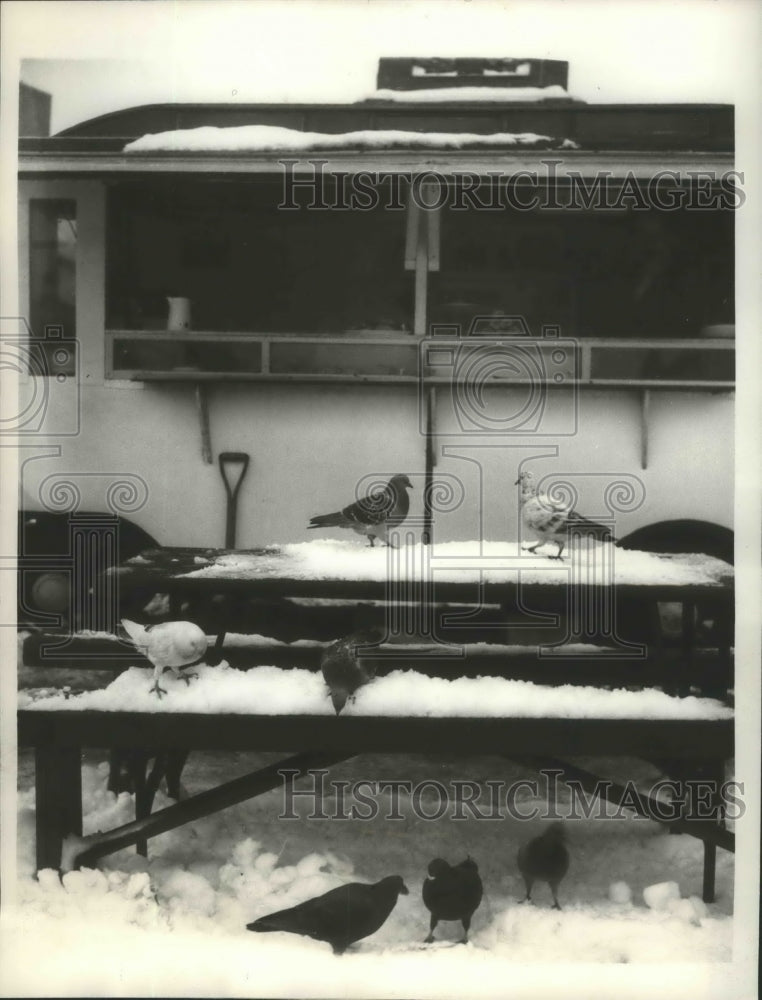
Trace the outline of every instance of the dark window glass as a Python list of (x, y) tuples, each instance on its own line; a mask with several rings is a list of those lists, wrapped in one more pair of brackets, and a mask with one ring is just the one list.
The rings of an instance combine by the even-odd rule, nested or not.
[(50, 375), (74, 375), (76, 360), (76, 267), (77, 233), (76, 203), (74, 199), (32, 199), (30, 203), (29, 277), (30, 293), (30, 323), (33, 341), (29, 348), (34, 352), (36, 366)]
[[(380, 192), (369, 210), (304, 208), (288, 211), (278, 207), (283, 197), (282, 181), (226, 182), (174, 182), (170, 185), (153, 182), (118, 186), (110, 193), (107, 258), (107, 325), (109, 329), (167, 330), (170, 298), (189, 299), (190, 328), (197, 331), (275, 333), (338, 333), (350, 330), (412, 331), (413, 275), (405, 269), (406, 212), (385, 208), (390, 198)], [(326, 203), (335, 202), (335, 191), (325, 190)]]

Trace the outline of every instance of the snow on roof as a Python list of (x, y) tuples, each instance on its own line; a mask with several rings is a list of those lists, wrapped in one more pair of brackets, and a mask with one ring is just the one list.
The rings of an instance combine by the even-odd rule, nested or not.
[(577, 100), (559, 85), (552, 85), (545, 87), (497, 87), (477, 86), (449, 87), (403, 91), (388, 89), (377, 90), (367, 96), (364, 100), (377, 101), (392, 101), (402, 103), (479, 102), (503, 103), (524, 102), (533, 102), (554, 99)]
[(281, 127), (262, 125), (247, 125), (232, 127), (203, 126), (196, 128), (175, 130), (145, 135), (126, 144), (124, 152), (200, 152), (205, 151), (228, 152), (258, 152), (356, 149), (374, 150), (395, 148), (412, 149), (454, 149), (502, 148), (577, 149), (577, 144), (570, 140), (529, 133), (497, 133), (485, 135), (474, 133), (426, 132), (395, 130), (365, 130), (335, 134), (303, 131)]
[[(197, 578), (239, 578), (282, 577), (301, 580), (310, 579), (364, 580), (413, 579), (428, 571), (435, 582), (515, 582), (520, 577), (522, 583), (560, 584), (571, 580), (574, 555), (565, 552), (563, 561), (548, 560), (546, 553), (533, 555), (521, 550), (517, 542), (483, 542), (475, 541), (436, 543), (432, 546), (412, 545), (400, 550), (335, 539), (321, 539), (308, 542), (272, 546), (272, 552), (264, 556), (243, 552), (227, 553), (216, 558), (211, 565), (190, 572), (186, 576)], [(596, 583), (607, 583), (606, 567), (610, 560), (615, 584), (688, 585), (719, 585), (732, 579), (733, 567), (718, 559), (702, 554), (671, 555), (629, 550), (602, 544), (585, 550), (584, 578)]]
[[(360, 689), (344, 711), (345, 715), (399, 717), (489, 717), (643, 719), (732, 719), (734, 711), (716, 700), (696, 697), (675, 698), (655, 689), (636, 691), (602, 689), (568, 685), (552, 688), (528, 682), (491, 677), (446, 679), (426, 676), (411, 670), (395, 670)], [(161, 700), (150, 690), (152, 671), (134, 666), (120, 675), (107, 688), (70, 697), (59, 695), (37, 699), (27, 692), (19, 692), (19, 707), (40, 710), (93, 710), (121, 712), (282, 715), (334, 715), (333, 709), (322, 673), (299, 669), (283, 669), (265, 666), (243, 671), (234, 670), (224, 663), (217, 667), (198, 666), (198, 677), (188, 684), (165, 674), (167, 693)]]

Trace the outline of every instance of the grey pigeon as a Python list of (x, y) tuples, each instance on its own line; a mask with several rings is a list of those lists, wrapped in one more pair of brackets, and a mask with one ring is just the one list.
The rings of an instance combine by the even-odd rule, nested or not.
[(385, 922), (394, 908), (400, 894), (407, 895), (409, 891), (399, 875), (385, 877), (375, 884), (350, 883), (336, 888), (320, 896), (308, 900), (296, 906), (267, 915), (247, 925), (247, 929), (256, 932), (271, 932), (280, 931), (298, 934), (329, 943), (336, 954), (341, 954), (352, 944), (376, 932)]
[(336, 641), (325, 650), (321, 659), (321, 669), (326, 683), (329, 689), (332, 702), (337, 715), (341, 712), (350, 696), (354, 695), (357, 690), (375, 677), (376, 667), (374, 663), (361, 655), (359, 651), (364, 647), (377, 644), (382, 636), (381, 629), (370, 629), (353, 633), (341, 640)]
[(472, 916), (481, 903), (483, 888), (477, 865), (470, 857), (454, 867), (446, 861), (438, 857), (429, 863), (428, 870), (429, 877), (423, 882), (422, 895), (424, 903), (431, 914), (429, 934), (424, 943), (434, 942), (434, 931), (439, 921), (461, 921), (464, 932), (462, 943), (467, 943), (469, 930)]
[(538, 494), (533, 474), (529, 472), (522, 472), (514, 485), (521, 485), (520, 503), (523, 527), (526, 533), (538, 541), (526, 550), (532, 552), (547, 542), (554, 542), (558, 547), (557, 554), (548, 558), (560, 560), (567, 540), (571, 535), (585, 535), (605, 541), (615, 542), (616, 540), (608, 527), (584, 517), (570, 506), (559, 501), (546, 494)]
[(208, 647), (208, 642), (205, 632), (197, 625), (188, 621), (173, 621), (145, 626), (123, 618), (121, 623), (138, 651), (154, 665), (153, 684), (149, 690), (156, 693), (159, 698), (167, 691), (159, 685), (159, 680), (165, 669), (170, 669), (177, 679), (181, 677), (188, 684), (195, 673), (181, 673), (185, 668), (201, 663)]
[(560, 883), (568, 871), (570, 858), (565, 842), (565, 830), (562, 823), (556, 822), (549, 825), (543, 834), (533, 839), (519, 849), (517, 862), (526, 885), (526, 898), (521, 901), (531, 900), (531, 890), (535, 881), (543, 881), (549, 884), (554, 899), (554, 908), (561, 910), (557, 894)]
[(392, 477), (383, 488), (354, 503), (336, 512), (311, 518), (308, 529), (337, 527), (352, 530), (368, 538), (370, 546), (374, 546), (374, 539), (377, 538), (389, 545), (388, 531), (401, 525), (409, 512), (409, 497), (407, 491), (413, 487), (407, 475), (399, 474)]

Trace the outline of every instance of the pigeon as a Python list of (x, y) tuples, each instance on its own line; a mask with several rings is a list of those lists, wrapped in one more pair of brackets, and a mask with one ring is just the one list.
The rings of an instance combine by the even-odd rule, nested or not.
[(184, 668), (201, 663), (208, 647), (207, 637), (200, 627), (190, 621), (174, 621), (145, 626), (123, 618), (121, 623), (137, 648), (154, 666), (153, 684), (149, 691), (155, 692), (159, 698), (167, 691), (159, 685), (159, 680), (164, 670), (171, 669), (177, 678), (182, 677), (188, 685), (191, 677), (198, 676), (194, 673), (180, 673)]
[(464, 936), (461, 943), (467, 943), (471, 917), (481, 903), (483, 888), (476, 862), (469, 857), (454, 867), (439, 857), (430, 862), (428, 869), (429, 877), (423, 882), (422, 895), (424, 903), (431, 914), (429, 934), (424, 943), (434, 942), (434, 930), (440, 920), (451, 921), (460, 920), (463, 926)]
[(349, 698), (361, 687), (373, 679), (376, 673), (376, 664), (358, 654), (362, 647), (378, 644), (382, 636), (381, 629), (370, 629), (365, 631), (354, 632), (345, 638), (333, 643), (325, 649), (321, 659), (321, 668), (336, 714), (340, 713)]
[(400, 526), (408, 514), (410, 501), (406, 490), (413, 488), (407, 475), (399, 474), (392, 477), (385, 487), (352, 504), (334, 513), (312, 517), (307, 530), (321, 528), (338, 527), (352, 530), (368, 538), (370, 546), (374, 547), (376, 537), (389, 546), (388, 529)]
[(524, 879), (527, 891), (525, 899), (520, 902), (531, 900), (531, 889), (536, 880), (544, 881), (549, 884), (553, 897), (555, 909), (561, 909), (557, 894), (558, 888), (569, 867), (569, 853), (565, 844), (565, 831), (562, 823), (556, 822), (549, 825), (543, 834), (531, 840), (519, 849), (517, 861), (519, 869)]
[(522, 472), (514, 485), (521, 485), (521, 494), (520, 501), (523, 526), (529, 534), (539, 540), (526, 551), (533, 552), (546, 542), (554, 542), (558, 547), (557, 554), (548, 558), (561, 560), (566, 541), (572, 534), (584, 534), (599, 538), (604, 541), (617, 542), (608, 527), (584, 517), (570, 506), (555, 500), (547, 494), (537, 494), (537, 490), (532, 472)]
[(376, 932), (385, 922), (396, 904), (400, 894), (407, 895), (409, 891), (399, 875), (386, 877), (374, 884), (351, 883), (343, 885), (293, 907), (267, 915), (247, 925), (247, 929), (256, 932), (271, 932), (280, 931), (298, 934), (329, 943), (335, 954), (341, 954), (352, 944)]

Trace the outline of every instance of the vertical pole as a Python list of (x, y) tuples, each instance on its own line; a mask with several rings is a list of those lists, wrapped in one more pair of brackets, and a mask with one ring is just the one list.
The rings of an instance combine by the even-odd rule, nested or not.
[(696, 609), (695, 602), (685, 599), (682, 604), (682, 655), (679, 668), (678, 685), (678, 692), (679, 696), (685, 696), (689, 693), (690, 685), (694, 671), (695, 647), (695, 623)]
[(195, 387), (195, 394), (200, 426), (202, 458), (205, 464), (212, 464), (213, 460), (212, 455), (207, 389), (206, 385), (199, 382)]
[(426, 432), (425, 455), (424, 508), (424, 526), (422, 536), (423, 545), (430, 545), (433, 539), (432, 532), (433, 527), (432, 504), (433, 470), (436, 463), (435, 445), (436, 425), (436, 387), (432, 385), (426, 391)]
[(651, 398), (649, 389), (642, 389), (640, 395), (641, 455), (641, 467), (644, 471), (648, 467), (649, 455), (649, 427), (650, 405)]

